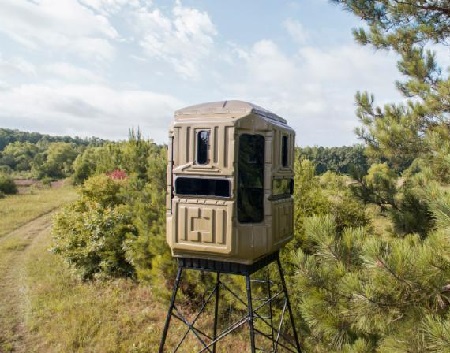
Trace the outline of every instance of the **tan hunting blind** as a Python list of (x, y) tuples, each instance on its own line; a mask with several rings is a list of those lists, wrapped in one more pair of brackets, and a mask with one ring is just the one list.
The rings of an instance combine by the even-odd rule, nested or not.
[(195, 258), (237, 263), (249, 265), (278, 250), (293, 237), (293, 184), (294, 142), (295, 134), (284, 119), (262, 108), (247, 102), (233, 100), (229, 101), (200, 104), (177, 110), (170, 131), (168, 162), (167, 240), (174, 256), (180, 258)]
[[(173, 255), (177, 258), (178, 268), (170, 303), (160, 342), (159, 353), (163, 353), (172, 317), (178, 318), (173, 324), (178, 326), (177, 333), (181, 332), (180, 326), (184, 328), (185, 335), (176, 334), (174, 349), (170, 352), (181, 352), (185, 343), (196, 341), (200, 349), (197, 353), (225, 351), (228, 347), (227, 342), (219, 342), (224, 338), (244, 325), (248, 325), (251, 351), (277, 352), (280, 346), (291, 352), (301, 353), (300, 346), (279, 255), (279, 249), (293, 237), (293, 192), (294, 132), (281, 117), (250, 103), (235, 100), (195, 105), (176, 111), (171, 129), (168, 155), (167, 204), (167, 239)], [(182, 280), (182, 273), (187, 270), (197, 270), (215, 273), (215, 280), (205, 281), (204, 300), (194, 318), (184, 316), (175, 303)], [(235, 320), (230, 317), (220, 323), (220, 302), (224, 297), (223, 292), (228, 293), (236, 305), (247, 305), (246, 315)], [(246, 290), (246, 301), (242, 296), (243, 292), (227, 285), (227, 277), (232, 275), (245, 276)], [(199, 318), (206, 313), (208, 307), (214, 310), (213, 321), (205, 325)], [(252, 281), (259, 286), (257, 300), (252, 297)], [(267, 268), (274, 263), (278, 265), (278, 275)], [(279, 315), (274, 315), (274, 309), (278, 305)], [(251, 276), (265, 277), (252, 280)], [(273, 291), (272, 286), (283, 289)], [(232, 307), (228, 299), (226, 305)], [(290, 318), (290, 330), (287, 325)]]

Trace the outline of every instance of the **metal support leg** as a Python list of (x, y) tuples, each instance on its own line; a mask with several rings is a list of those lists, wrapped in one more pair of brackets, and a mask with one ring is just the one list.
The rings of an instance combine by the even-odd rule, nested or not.
[(293, 314), (288, 294), (284, 274), (279, 257), (277, 259), (277, 263), (279, 271), (279, 273), (282, 284), (288, 310), (293, 331), (295, 342), (297, 349), (298, 353), (301, 353), (301, 351), (298, 337), (296, 328)]
[(218, 271), (216, 275), (215, 300), (215, 315), (214, 319), (213, 338), (213, 342), (214, 340), (213, 347), (213, 353), (216, 353), (216, 347), (217, 331), (219, 311), (219, 307), (220, 289), (220, 274)]
[[(301, 353), (301, 350), (283, 271), (278, 253), (274, 253), (254, 264), (250, 265), (232, 264), (218, 261), (186, 258), (178, 259), (178, 270), (171, 299), (170, 306), (165, 323), (159, 348), (159, 353), (163, 353), (172, 317), (178, 320), (176, 324), (185, 326), (186, 332), (174, 349), (174, 353), (183, 348), (182, 346), (188, 334), (193, 334), (201, 347), (197, 353), (209, 352), (216, 353), (222, 348), (216, 344), (221, 340), (236, 330), (248, 324), (251, 352), (264, 351), (275, 353), (282, 349), (292, 353)], [(179, 311), (175, 303), (178, 291), (181, 285), (183, 269), (192, 270), (205, 270), (216, 274), (215, 284), (211, 283), (213, 287), (209, 294), (204, 298), (204, 302), (196, 315), (193, 319), (186, 318), (184, 313)], [(222, 290), (231, 295), (231, 299), (244, 306), (247, 310), (241, 313), (240, 318), (235, 319), (223, 328), (219, 322), (219, 308)], [(246, 299), (243, 293), (228, 286), (222, 275), (246, 276)], [(215, 298), (214, 315), (214, 320), (211, 335), (211, 327), (203, 328), (204, 320), (198, 320), (208, 307), (208, 303), (212, 303)], [(279, 277), (276, 282), (281, 282), (282, 288), (278, 288), (273, 292), (272, 283), (267, 266), (277, 261)], [(269, 297), (259, 299), (256, 290), (254, 306), (252, 292), (252, 282), (260, 282), (263, 293), (265, 285)], [(278, 325), (274, 321), (272, 305), (279, 303), (284, 295), (282, 312), (277, 320)], [(283, 328), (283, 323), (286, 318), (284, 314), (289, 314), (292, 328), (293, 336), (289, 336)], [(251, 280), (251, 275), (264, 268), (266, 272), (266, 281)], [(261, 313), (267, 308), (269, 312), (268, 317)], [(292, 330), (285, 328), (289, 333)]]
[(255, 338), (254, 325), (254, 315), (252, 302), (251, 283), (250, 278), (250, 274), (246, 274), (246, 286), (248, 306), (248, 319), (250, 335), (251, 352), (254, 353), (256, 352)]
[(175, 303), (175, 301), (182, 275), (182, 267), (178, 266), (178, 269), (175, 284), (172, 295), (171, 300), (170, 306), (168, 312), (165, 323), (161, 340), (159, 348), (159, 353), (164, 353), (164, 347), (167, 336), (167, 334), (172, 315), (172, 313)]
[(267, 290), (269, 302), (269, 316), (271, 332), (272, 347), (272, 351), (275, 352), (275, 340), (274, 342), (275, 332), (273, 322), (273, 307), (271, 297), (272, 299), (272, 294), (271, 283), (269, 267), (267, 266), (265, 270), (266, 272)]

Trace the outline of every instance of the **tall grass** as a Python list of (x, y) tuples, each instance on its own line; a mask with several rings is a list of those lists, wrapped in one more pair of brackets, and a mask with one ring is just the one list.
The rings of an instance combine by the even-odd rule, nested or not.
[[(168, 303), (162, 303), (153, 296), (151, 287), (124, 279), (109, 281), (82, 282), (73, 277), (65, 264), (59, 258), (45, 251), (49, 245), (48, 238), (34, 245), (29, 254), (26, 265), (28, 275), (27, 286), (27, 295), (30, 305), (27, 313), (26, 325), (34, 337), (34, 348), (29, 352), (44, 353), (88, 352), (109, 353), (152, 353), (158, 351), (163, 326), (167, 313)], [(171, 352), (187, 330), (186, 326), (172, 325), (166, 344), (166, 351)], [(230, 336), (225, 342), (220, 344), (219, 352), (232, 347), (242, 353), (246, 353), (246, 337)], [(177, 352), (183, 353), (199, 352), (197, 341), (192, 335)], [(206, 321), (211, 322), (211, 318), (206, 316)]]
[(35, 337), (34, 341), (38, 343), (35, 347), (35, 352), (156, 352), (160, 334), (159, 324), (164, 312), (160, 305), (153, 300), (150, 287), (141, 286), (128, 280), (117, 280), (109, 282), (96, 282), (84, 283), (74, 279), (61, 259), (45, 251), (50, 246), (47, 238), (30, 251), (26, 266), (28, 274), (27, 286), (30, 305), (26, 317), (26, 325)]
[[(29, 299), (24, 296), (24, 279), (26, 275), (23, 264), (26, 258), (27, 250), (39, 232), (48, 231), (51, 222), (49, 213), (63, 204), (75, 198), (75, 191), (70, 185), (56, 189), (43, 189), (31, 188), (24, 194), (9, 196), (0, 200), (0, 352), (25, 352), (29, 350), (20, 348), (24, 346), (23, 325), (23, 311)], [(29, 223), (43, 215), (48, 215), (35, 222)]]

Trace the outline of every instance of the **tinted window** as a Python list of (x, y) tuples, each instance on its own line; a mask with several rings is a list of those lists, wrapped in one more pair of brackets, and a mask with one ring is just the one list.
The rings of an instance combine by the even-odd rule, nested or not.
[(178, 177), (175, 182), (175, 193), (179, 195), (211, 196), (230, 197), (231, 195), (230, 189), (231, 189), (229, 180), (221, 179), (206, 179), (200, 178)]
[(258, 223), (262, 221), (264, 217), (264, 137), (259, 135), (251, 135), (245, 134), (240, 136), (239, 141), (238, 170), (238, 220), (242, 223)]
[(287, 167), (288, 165), (288, 136), (283, 136), (282, 139), (282, 165), (283, 167)]
[(197, 134), (197, 158), (196, 160), (198, 164), (207, 164), (208, 162), (208, 158), (209, 136), (209, 131), (199, 131)]

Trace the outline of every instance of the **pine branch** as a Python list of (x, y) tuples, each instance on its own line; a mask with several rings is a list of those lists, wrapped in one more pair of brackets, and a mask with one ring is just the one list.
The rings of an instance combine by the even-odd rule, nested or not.
[(450, 7), (446, 8), (447, 7), (443, 7), (433, 4), (422, 5), (415, 3), (411, 2), (407, 2), (400, 0), (392, 0), (396, 3), (400, 5), (406, 5), (414, 7), (421, 10), (428, 11), (432, 11), (439, 12), (446, 15), (450, 17)]
[(402, 278), (397, 275), (383, 260), (378, 257), (377, 256), (377, 260), (380, 265), (384, 268), (396, 279), (400, 282), (401, 282), (405, 284), (411, 289), (413, 288), (413, 285), (409, 282)]

